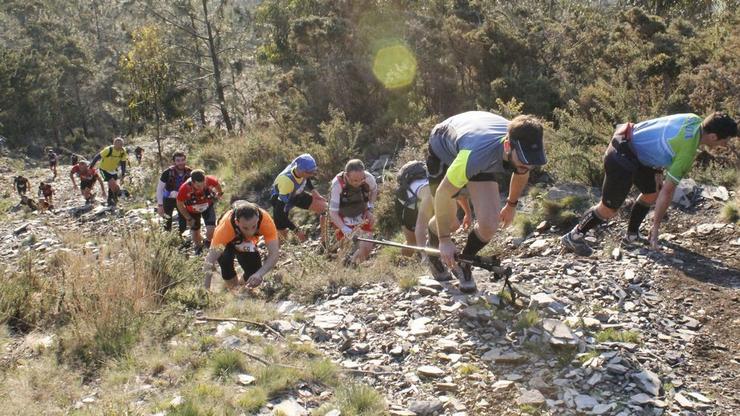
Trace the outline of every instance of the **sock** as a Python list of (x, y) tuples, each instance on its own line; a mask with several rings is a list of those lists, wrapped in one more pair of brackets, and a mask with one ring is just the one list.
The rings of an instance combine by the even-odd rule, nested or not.
[(588, 231), (607, 221), (601, 218), (597, 213), (595, 208), (591, 208), (584, 216), (581, 220), (579, 224), (573, 229), (581, 235), (585, 235)]
[(428, 247), (434, 248), (438, 248), (439, 246), (439, 239), (437, 235), (433, 233), (430, 228), (429, 232), (428, 243)]
[(637, 201), (633, 206), (630, 215), (628, 226), (628, 233), (634, 234), (638, 234), (640, 226), (643, 221), (650, 210), (651, 206), (645, 204), (639, 201)]
[(481, 249), (487, 245), (488, 241), (482, 241), (477, 234), (474, 229), (469, 233), (466, 244), (461, 254), (473, 255), (477, 254)]

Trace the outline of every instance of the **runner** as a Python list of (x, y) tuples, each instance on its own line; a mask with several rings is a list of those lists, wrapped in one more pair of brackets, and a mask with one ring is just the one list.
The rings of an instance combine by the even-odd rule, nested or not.
[(124, 141), (122, 137), (118, 137), (113, 140), (113, 145), (108, 146), (95, 156), (90, 163), (90, 167), (94, 168), (97, 162), (101, 161), (99, 170), (102, 175), (104, 180), (108, 183), (108, 193), (107, 202), (109, 206), (116, 206), (121, 190), (119, 183), (118, 169), (120, 168), (121, 172), (120, 180), (123, 181), (126, 173), (126, 165), (128, 161), (127, 153), (124, 147)]
[[(375, 219), (373, 214), (374, 204), (377, 198), (378, 189), (376, 181), (372, 174), (366, 171), (363, 162), (357, 158), (347, 162), (343, 171), (336, 175), (331, 184), (329, 208), (329, 216), (336, 229), (336, 237), (338, 241), (353, 233), (354, 228), (361, 228), (360, 234), (372, 235)], [(372, 243), (366, 242), (360, 242), (357, 250), (350, 259), (352, 263), (359, 264), (368, 257), (372, 249)]]
[[(203, 170), (193, 170), (189, 179), (180, 186), (176, 198), (179, 214), (184, 217), (191, 232), (193, 242), (196, 255), (201, 254), (204, 244), (207, 249), (213, 236), (216, 223), (215, 203), (223, 194), (221, 186), (217, 178), (213, 176), (206, 176)], [(201, 216), (206, 226), (206, 241), (203, 243), (200, 231), (201, 227)]]
[(56, 179), (57, 175), (58, 156), (50, 147), (47, 151), (47, 155), (49, 163), (49, 167), (53, 174), (53, 178)]
[[(100, 184), (101, 194), (105, 194), (105, 190), (103, 182), (95, 168), (91, 168), (86, 160), (80, 160), (77, 164), (72, 167), (69, 175), (75, 189), (79, 189), (82, 195), (85, 199), (86, 204), (93, 204), (94, 202), (95, 194), (91, 191), (96, 181)], [(75, 180), (75, 175), (79, 177), (80, 181), (79, 188)]]
[[(407, 245), (417, 246), (419, 242), (426, 243), (428, 224), (433, 215), (433, 199), (429, 186), (428, 174), (425, 163), (421, 161), (410, 161), (400, 168), (397, 177), (398, 187), (395, 200), (395, 213), (402, 226), (402, 231), (405, 237)], [(464, 213), (462, 225), (466, 231), (472, 224), (472, 212), (467, 197), (462, 195), (462, 191), (457, 197), (458, 204)], [(415, 252), (409, 249), (402, 249), (402, 254), (409, 256)]]
[(49, 208), (53, 207), (53, 197), (54, 191), (51, 184), (47, 184), (43, 182), (41, 182), (38, 189), (38, 197), (43, 199), (48, 205)]
[[(210, 289), (212, 273), (215, 269), (216, 262), (220, 266), (221, 274), (227, 288), (231, 289), (236, 287), (239, 282), (235, 268), (234, 259), (238, 261), (244, 273), (241, 280), (247, 287), (252, 288), (259, 286), (264, 279), (265, 275), (273, 269), (277, 262), (279, 254), (279, 243), (277, 229), (268, 212), (260, 208), (255, 204), (245, 201), (235, 201), (232, 205), (232, 209), (226, 212), (220, 220), (214, 234), (212, 244), (205, 259), (204, 267), (205, 277), (205, 288)], [(268, 253), (264, 263), (262, 263), (260, 253), (257, 247), (259, 237), (263, 237)]]
[[(630, 213), (625, 242), (630, 243), (640, 241), (639, 227), (651, 208), (655, 207), (653, 222), (648, 239), (651, 248), (657, 249), (660, 224), (671, 203), (677, 184), (691, 169), (700, 143), (710, 148), (728, 145), (730, 139), (737, 136), (737, 123), (725, 113), (716, 112), (703, 120), (695, 114), (680, 114), (658, 118), (634, 124), (629, 123), (618, 126), (604, 156), (605, 177), (602, 188), (602, 200), (585, 213), (579, 224), (561, 238), (562, 247), (581, 256), (589, 256), (593, 251), (583, 238), (588, 231), (616, 216), (633, 185), (641, 192)], [(663, 180), (663, 169), (667, 170), (667, 177)]]
[[(459, 289), (466, 294), (477, 290), (470, 265), (457, 265), (454, 257), (457, 249), (450, 235), (457, 227), (455, 197), (463, 187), (467, 187), (472, 204), (476, 211), (477, 222), (470, 232), (462, 254), (475, 255), (491, 240), (499, 227), (506, 227), (513, 221), (520, 196), (528, 182), (530, 169), (546, 163), (543, 141), (543, 128), (538, 119), (528, 115), (517, 116), (512, 121), (488, 112), (472, 111), (453, 116), (434, 127), (430, 136), (427, 163), (431, 193), (434, 197), (434, 217), (430, 220), (428, 246), (439, 247), (441, 258), (429, 257), (429, 263), (433, 276), (439, 280), (451, 279), (447, 267), (451, 268), (459, 280)], [(509, 194), (505, 205), (501, 210), (498, 184), (494, 181), (495, 174), (505, 172), (504, 164), (510, 165), (514, 171), (510, 180)]]
[[(164, 220), (164, 229), (169, 232), (172, 227), (172, 216), (174, 211), (177, 206), (177, 199), (178, 191), (181, 185), (190, 178), (192, 169), (186, 165), (187, 156), (184, 152), (179, 151), (174, 153), (172, 157), (173, 165), (168, 168), (161, 173), (156, 192), (157, 204), (157, 212)], [(183, 215), (178, 215), (178, 220), (179, 234), (183, 233), (187, 227), (187, 223)]]
[(144, 150), (142, 147), (138, 146), (134, 149), (135, 157), (139, 165), (141, 165), (142, 158), (143, 156)]
[(295, 225), (289, 218), (289, 211), (294, 207), (305, 209), (318, 214), (323, 214), (327, 207), (327, 201), (314, 189), (311, 179), (317, 172), (317, 166), (313, 157), (309, 154), (302, 154), (292, 161), (275, 179), (271, 198), (271, 203), (273, 207), (273, 216), (281, 239), (287, 238), (288, 229), (292, 230), (301, 242), (306, 240), (306, 234)]
[(28, 179), (21, 175), (18, 176), (14, 178), (14, 187), (20, 196), (23, 197), (25, 196), (27, 191), (30, 186), (30, 183)]

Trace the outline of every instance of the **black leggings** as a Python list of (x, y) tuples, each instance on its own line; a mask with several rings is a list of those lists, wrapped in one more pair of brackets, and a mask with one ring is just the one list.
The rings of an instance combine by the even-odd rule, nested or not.
[(230, 280), (237, 276), (234, 261), (236, 259), (244, 272), (244, 279), (247, 279), (262, 267), (262, 263), (260, 253), (256, 251), (252, 252), (238, 252), (232, 243), (226, 246), (225, 250), (219, 258), (218, 261), (221, 269), (221, 273), (224, 280)]
[(628, 195), (633, 185), (643, 194), (651, 194), (657, 192), (658, 186), (656, 182), (656, 177), (661, 171), (641, 164), (630, 147), (628, 143), (615, 138), (608, 148), (604, 157), (604, 164), (605, 176), (602, 188), (602, 203), (610, 209), (619, 209)]
[[(172, 215), (176, 208), (176, 198), (164, 198), (163, 205), (164, 212), (167, 216), (164, 223), (164, 229), (169, 232), (172, 228)], [(178, 228), (181, 235), (185, 231), (187, 227), (187, 223), (184, 216), (178, 213)]]

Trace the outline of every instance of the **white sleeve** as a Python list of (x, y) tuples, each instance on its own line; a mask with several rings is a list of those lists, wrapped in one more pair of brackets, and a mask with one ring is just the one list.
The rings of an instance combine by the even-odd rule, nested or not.
[(334, 178), (331, 184), (331, 187), (329, 203), (329, 210), (331, 211), (338, 212), (339, 210), (341, 195), (341, 188), (337, 179), (338, 178)]
[(165, 186), (166, 188), (166, 184), (160, 180), (159, 179), (156, 191), (156, 196), (157, 202), (159, 205), (163, 205)]
[(372, 174), (366, 171), (365, 172), (365, 181), (368, 185), (371, 193), (376, 192), (378, 188), (376, 179), (375, 178)]

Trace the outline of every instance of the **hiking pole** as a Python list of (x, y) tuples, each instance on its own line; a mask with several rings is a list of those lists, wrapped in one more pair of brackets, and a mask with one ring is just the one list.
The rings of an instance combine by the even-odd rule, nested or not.
[[(505, 267), (501, 266), (500, 259), (494, 256), (486, 256), (470, 255), (455, 253), (455, 259), (458, 263), (467, 264), (487, 270), (493, 273), (495, 281), (503, 279), (504, 288), (508, 288), (512, 297), (511, 301), (514, 302), (518, 291), (514, 289), (509, 279), (512, 275), (512, 271), (511, 267)], [(423, 253), (429, 256), (440, 257), (440, 251), (434, 248), (414, 246), (385, 240), (377, 240), (355, 236), (352, 240), (359, 241), (363, 241), (388, 246), (411, 250), (417, 252)]]

